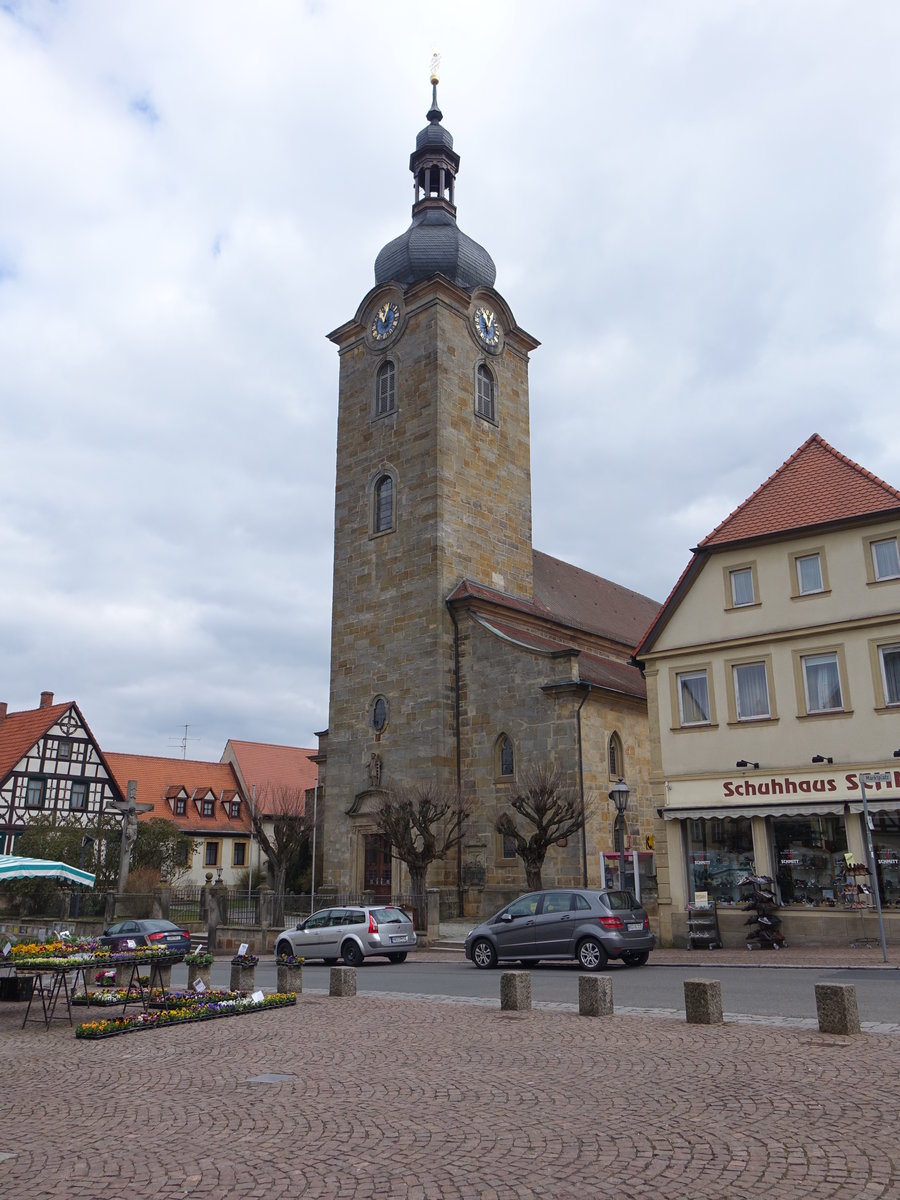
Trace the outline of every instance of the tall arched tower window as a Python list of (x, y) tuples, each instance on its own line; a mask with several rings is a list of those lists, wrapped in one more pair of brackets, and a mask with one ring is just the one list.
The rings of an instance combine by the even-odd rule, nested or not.
[(609, 736), (608, 753), (608, 768), (610, 778), (616, 780), (623, 776), (624, 772), (624, 762), (622, 744), (621, 740), (618, 734), (614, 732)]
[(496, 409), (495, 396), (496, 390), (494, 377), (490, 369), (482, 362), (477, 368), (476, 375), (476, 413), (480, 416), (494, 422), (496, 418)]
[(373, 521), (374, 533), (380, 533), (391, 530), (394, 526), (394, 511), (393, 480), (390, 475), (384, 474), (379, 477), (375, 484), (373, 495), (374, 502)]
[(495, 770), (497, 775), (502, 778), (514, 777), (515, 769), (515, 760), (513, 743), (508, 735), (502, 733), (496, 742), (495, 759)]
[(378, 370), (376, 378), (376, 415), (381, 416), (393, 411), (396, 405), (395, 394), (395, 368), (393, 362), (386, 360)]

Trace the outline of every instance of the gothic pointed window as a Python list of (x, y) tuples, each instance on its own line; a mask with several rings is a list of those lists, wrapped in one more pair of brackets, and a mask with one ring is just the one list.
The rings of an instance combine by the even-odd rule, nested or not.
[(476, 373), (476, 414), (492, 422), (496, 421), (495, 384), (494, 377), (491, 370), (482, 362), (478, 367)]
[(376, 482), (374, 490), (374, 533), (380, 533), (389, 531), (393, 528), (394, 518), (393, 480), (390, 475), (384, 474)]
[(619, 779), (623, 774), (623, 753), (621, 740), (617, 732), (610, 735), (608, 746), (608, 768), (610, 779)]
[(501, 741), (500, 750), (500, 772), (501, 776), (512, 776), (514, 773), (514, 757), (513, 744), (508, 736), (504, 736)]
[(396, 406), (395, 379), (395, 368), (393, 362), (387, 360), (379, 368), (376, 378), (376, 416), (382, 416), (394, 411)]

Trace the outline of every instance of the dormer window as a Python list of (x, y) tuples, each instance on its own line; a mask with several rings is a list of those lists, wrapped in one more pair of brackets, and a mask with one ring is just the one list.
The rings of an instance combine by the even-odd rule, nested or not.
[(186, 814), (186, 799), (183, 797), (177, 797), (175, 801), (174, 809), (175, 815), (182, 816)]
[(232, 800), (230, 804), (230, 816), (237, 819), (240, 815), (240, 800)]
[(210, 799), (205, 799), (202, 801), (201, 812), (203, 817), (214, 817), (214, 800)]

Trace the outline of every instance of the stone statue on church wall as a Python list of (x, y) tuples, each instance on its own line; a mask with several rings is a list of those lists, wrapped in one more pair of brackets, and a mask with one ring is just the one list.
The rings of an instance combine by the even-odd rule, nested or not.
[(377, 753), (373, 752), (370, 757), (368, 765), (368, 774), (371, 788), (377, 788), (381, 786), (382, 770), (382, 762), (381, 758)]

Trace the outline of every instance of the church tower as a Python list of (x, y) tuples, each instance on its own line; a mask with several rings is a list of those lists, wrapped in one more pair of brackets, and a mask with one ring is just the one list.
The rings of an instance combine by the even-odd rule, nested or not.
[(352, 319), (329, 335), (340, 354), (329, 729), (320, 736), (320, 779), (324, 779), (324, 883), (345, 891), (390, 895), (392, 867), (389, 850), (375, 832), (373, 815), (384, 789), (426, 781), (454, 790), (460, 781), (454, 623), (446, 600), (464, 579), (528, 604), (533, 600), (528, 379), (528, 355), (539, 343), (518, 327), (510, 308), (494, 287), (495, 267), (489, 253), (457, 226), (456, 183), (460, 160), (437, 102), (437, 75), (432, 75), (432, 102), (409, 162), (415, 190), (411, 226), (377, 254), (374, 285)]

